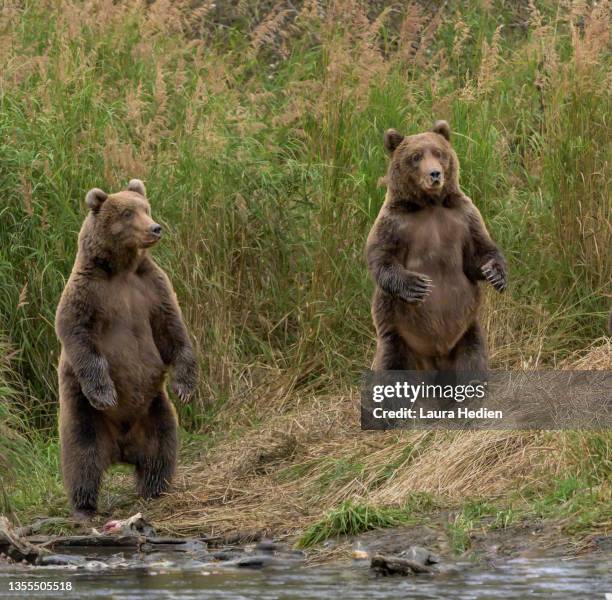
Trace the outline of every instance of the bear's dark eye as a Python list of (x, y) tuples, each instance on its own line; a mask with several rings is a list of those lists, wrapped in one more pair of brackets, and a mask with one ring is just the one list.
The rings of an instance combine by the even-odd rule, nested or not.
[(441, 158), (441, 152), (438, 150), (437, 149), (433, 149), (432, 151), (432, 155), (436, 158), (439, 159)]
[(412, 154), (410, 158), (412, 162), (416, 163), (416, 162), (420, 161), (422, 157), (421, 153), (417, 153), (419, 152)]
[(131, 218), (133, 215), (133, 211), (127, 209), (122, 212), (123, 219), (124, 218), (128, 219)]

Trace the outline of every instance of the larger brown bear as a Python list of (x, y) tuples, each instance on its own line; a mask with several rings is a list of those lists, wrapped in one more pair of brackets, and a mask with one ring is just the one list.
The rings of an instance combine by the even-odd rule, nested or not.
[(59, 365), (61, 461), (65, 487), (76, 516), (88, 516), (96, 511), (99, 487), (103, 473), (109, 465), (119, 462), (135, 465), (139, 492), (143, 497), (156, 497), (167, 489), (175, 470), (178, 442), (176, 413), (165, 391), (165, 375), (170, 366), (173, 370), (173, 390), (184, 402), (190, 397), (196, 385), (196, 360), (172, 286), (165, 273), (154, 263), (147, 250), (161, 239), (162, 227), (152, 220), (144, 186), (140, 180), (133, 179), (125, 191), (109, 195), (96, 187), (87, 193), (86, 202), (90, 210), (80, 231), (77, 257), (57, 310), (55, 327), (62, 346)]
[(431, 132), (405, 137), (392, 128), (385, 133), (384, 145), (390, 155), (386, 198), (367, 240), (366, 255), (369, 270), (376, 285), (372, 308), (372, 314), (377, 333), (377, 348), (372, 370), (422, 370), (483, 372), (487, 367), (486, 345), (477, 319), (482, 297), (477, 282), (485, 279), (501, 292), (506, 288), (507, 277), (504, 258), (490, 237), (478, 210), (460, 188), (458, 159), (450, 143), (450, 129), (446, 121), (438, 121)]

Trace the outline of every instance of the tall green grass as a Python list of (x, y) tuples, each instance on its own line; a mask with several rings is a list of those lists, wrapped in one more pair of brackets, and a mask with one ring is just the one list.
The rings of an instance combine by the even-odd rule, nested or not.
[(56, 440), (51, 440), (43, 433), (32, 428), (27, 413), (20, 405), (24, 399), (24, 391), (19, 384), (19, 374), (16, 370), (14, 361), (17, 353), (10, 347), (0, 329), (0, 514), (9, 515), (19, 521), (21, 515), (29, 508), (43, 509), (49, 514), (61, 509), (64, 504), (62, 497), (59, 470), (59, 454)]
[(114, 192), (134, 176), (146, 180), (154, 214), (170, 234), (153, 253), (172, 278), (199, 352), (201, 373), (198, 402), (182, 411), (183, 424), (193, 429), (207, 428), (220, 409), (260, 397), (265, 382), (280, 380), (321, 391), (356, 381), (371, 359), (374, 339), (368, 306), (372, 289), (362, 256), (365, 238), (385, 195), (377, 183), (386, 166), (381, 140), (385, 128), (394, 126), (410, 134), (428, 128), (436, 117), (449, 119), (462, 170), (462, 186), (473, 198), (509, 259), (511, 285), (505, 298), (488, 297), (486, 320), (495, 367), (551, 364), (603, 334), (611, 278), (609, 72), (603, 4), (575, 15), (553, 2), (446, 3), (438, 14), (415, 3), (409, 11), (390, 3), (329, 2), (310, 12), (294, 3), (282, 14), (260, 2), (240, 3), (241, 10), (182, 2), (65, 2), (25, 0), (5, 3), (1, 14), (0, 77), (0, 325), (19, 354), (15, 367), (22, 390), (17, 401), (31, 423), (44, 430), (55, 428), (57, 342), (53, 328), (54, 311), (75, 255), (77, 233), (85, 213), (84, 194), (94, 185)]

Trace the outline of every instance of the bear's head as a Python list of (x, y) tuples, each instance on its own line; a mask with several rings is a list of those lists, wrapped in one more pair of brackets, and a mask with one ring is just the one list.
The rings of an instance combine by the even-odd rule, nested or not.
[(419, 202), (435, 201), (458, 189), (458, 159), (450, 143), (450, 129), (447, 121), (437, 121), (431, 131), (414, 135), (404, 136), (394, 129), (390, 129), (385, 133), (384, 145), (391, 158), (386, 179), (390, 192), (400, 198)]
[(90, 210), (88, 233), (92, 233), (97, 242), (116, 251), (134, 251), (151, 247), (161, 239), (162, 233), (162, 227), (151, 218), (151, 211), (143, 182), (137, 179), (132, 179), (129, 183), (126, 190), (113, 194), (108, 194), (97, 187), (92, 189), (86, 194), (86, 203)]

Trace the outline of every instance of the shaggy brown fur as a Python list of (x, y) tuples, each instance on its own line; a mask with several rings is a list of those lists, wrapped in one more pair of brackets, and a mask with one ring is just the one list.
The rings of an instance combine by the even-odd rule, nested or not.
[(103, 472), (112, 463), (123, 462), (135, 465), (139, 491), (144, 497), (154, 497), (166, 490), (175, 470), (178, 442), (176, 413), (166, 394), (164, 382), (168, 367), (173, 366), (173, 390), (184, 401), (188, 400), (196, 385), (196, 361), (172, 286), (166, 275), (152, 260), (147, 250), (161, 238), (161, 227), (152, 220), (144, 186), (140, 180), (131, 180), (126, 191), (110, 195), (98, 189), (91, 190), (85, 198), (90, 210), (80, 231), (77, 258), (57, 309), (56, 329), (62, 348), (59, 366), (61, 458), (64, 482), (71, 504), (78, 515), (96, 511), (99, 486)]
[(405, 370), (483, 371), (487, 366), (486, 348), (478, 320), (481, 299), (477, 281), (486, 279), (500, 292), (506, 288), (506, 268), (504, 258), (490, 237), (478, 210), (460, 188), (458, 159), (450, 143), (450, 129), (446, 122), (438, 121), (431, 132), (406, 137), (392, 129), (385, 134), (385, 147), (391, 157), (386, 181), (388, 187), (386, 199), (367, 240), (366, 255), (369, 270), (376, 284), (372, 308), (372, 314), (377, 333), (377, 348), (373, 370)]

